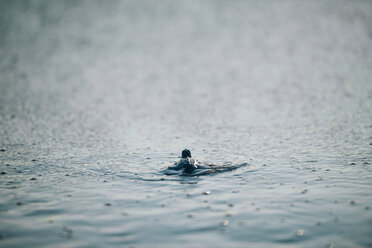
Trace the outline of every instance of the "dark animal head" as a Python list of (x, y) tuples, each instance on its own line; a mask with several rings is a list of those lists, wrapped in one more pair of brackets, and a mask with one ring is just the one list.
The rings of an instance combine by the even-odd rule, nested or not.
[(191, 154), (190, 150), (186, 149), (185, 148), (182, 152), (182, 158), (185, 158), (190, 157), (191, 159)]

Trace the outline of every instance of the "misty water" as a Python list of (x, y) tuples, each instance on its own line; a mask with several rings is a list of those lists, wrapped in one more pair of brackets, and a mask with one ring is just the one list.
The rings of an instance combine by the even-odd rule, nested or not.
[[(0, 1), (0, 247), (372, 247), (372, 1), (172, 1)], [(203, 175), (166, 174), (164, 170), (178, 160), (184, 147), (190, 149), (194, 158), (204, 163), (232, 166), (248, 163), (234, 170)]]

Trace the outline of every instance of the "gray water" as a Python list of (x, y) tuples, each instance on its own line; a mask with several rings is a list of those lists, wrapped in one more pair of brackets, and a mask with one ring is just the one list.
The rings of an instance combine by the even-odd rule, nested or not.
[[(0, 247), (372, 247), (372, 1), (322, 1), (0, 1)], [(183, 148), (189, 148), (195, 158), (205, 163), (238, 165), (245, 162), (249, 165), (227, 172), (202, 176), (165, 175), (162, 171), (178, 159)]]

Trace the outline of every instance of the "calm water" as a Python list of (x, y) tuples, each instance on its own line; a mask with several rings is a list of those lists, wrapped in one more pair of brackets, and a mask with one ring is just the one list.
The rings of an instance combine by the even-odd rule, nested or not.
[[(4, 1), (0, 3), (0, 247), (372, 247), (372, 1), (324, 1)], [(183, 148), (189, 148), (197, 160), (218, 164), (250, 164), (233, 171), (198, 177), (163, 174), (162, 170), (177, 160)]]

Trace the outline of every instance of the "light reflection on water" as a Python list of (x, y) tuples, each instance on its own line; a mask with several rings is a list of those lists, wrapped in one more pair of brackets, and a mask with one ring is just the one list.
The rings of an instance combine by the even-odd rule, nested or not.
[[(332, 247), (370, 246), (372, 242), (371, 154), (372, 134), (371, 114), (372, 104), (371, 65), (371, 3), (364, 1), (295, 2), (289, 1), (252, 2), (188, 1), (147, 1), (77, 2), (3, 1), (0, 5), (1, 22), (0, 61), (0, 169), (0, 246), (13, 247), (69, 246), (74, 247), (132, 246), (137, 247), (265, 247), (270, 246)], [(221, 165), (226, 163), (250, 165), (231, 171), (201, 176), (167, 175), (162, 171), (178, 159), (183, 148), (189, 148), (199, 161)]]

